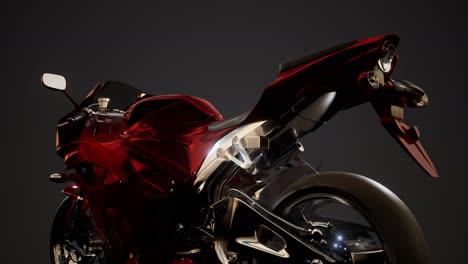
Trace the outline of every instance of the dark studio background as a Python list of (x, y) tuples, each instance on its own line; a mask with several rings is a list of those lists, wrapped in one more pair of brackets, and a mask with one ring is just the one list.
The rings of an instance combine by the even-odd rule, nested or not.
[(279, 3), (246, 1), (170, 1), (127, 4), (72, 1), (2, 4), (1, 43), (2, 101), (3, 123), (1, 131), (2, 145), (1, 218), (1, 263), (49, 263), (48, 235), (56, 208), (64, 196), (58, 192), (62, 187), (48, 182), (47, 175), (62, 169), (62, 160), (54, 153), (56, 121), (73, 107), (63, 95), (40, 87), (40, 79), (42, 72), (54, 72), (66, 76), (70, 95), (79, 101), (98, 81), (120, 80), (153, 94), (183, 93), (209, 99), (227, 119), (253, 107), (265, 86), (276, 77), (278, 63), (348, 41), (388, 33), (398, 33), (401, 39), (397, 52), (401, 57), (393, 78), (409, 79), (427, 90), (430, 100), (430, 108), (407, 111), (407, 123), (417, 124), (422, 132), (422, 141), (438, 169), (441, 179), (431, 179), (412, 161), (379, 124), (377, 116), (368, 104), (341, 113), (320, 129), (303, 140), (306, 150), (303, 157), (313, 165), (324, 159), (324, 170), (350, 171), (371, 177), (395, 192), (411, 209), (425, 232), (434, 263), (464, 263), (466, 248), (467, 197), (466, 152), (468, 146), (465, 103), (468, 95), (465, 78), (467, 69), (466, 35), (468, 22), (462, 5), (458, 1), (448, 0), (435, 3), (400, 1), (284, 1)]

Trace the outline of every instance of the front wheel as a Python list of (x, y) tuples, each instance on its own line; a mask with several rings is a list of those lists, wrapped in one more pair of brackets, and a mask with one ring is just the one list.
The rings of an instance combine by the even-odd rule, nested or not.
[(103, 232), (97, 227), (91, 211), (82, 200), (66, 198), (59, 207), (55, 216), (51, 231), (50, 242), (51, 264), (99, 264), (110, 263), (110, 259), (107, 240)]
[[(284, 189), (278, 196), (278, 200), (273, 207), (275, 213), (291, 223), (310, 231), (299, 235), (305, 240), (340, 263), (411, 264), (425, 264), (430, 263), (428, 249), (421, 230), (416, 220), (410, 211), (398, 197), (382, 185), (365, 177), (348, 173), (333, 173), (329, 172), (309, 176)], [(292, 256), (284, 263), (322, 263), (320, 259), (296, 259)], [(263, 259), (257, 263), (269, 263), (273, 261), (280, 263), (281, 259)]]

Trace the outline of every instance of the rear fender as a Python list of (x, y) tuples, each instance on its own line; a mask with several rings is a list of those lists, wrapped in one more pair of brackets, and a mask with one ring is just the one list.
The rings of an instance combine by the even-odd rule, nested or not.
[(326, 172), (306, 175), (295, 181), (291, 180), (288, 184), (284, 185), (280, 189), (278, 183), (268, 187), (270, 191), (267, 190), (259, 196), (259, 203), (276, 213), (301, 196), (314, 193), (324, 193), (334, 194), (344, 198), (351, 202), (365, 212), (366, 216), (375, 224), (376, 229), (380, 231), (388, 252), (394, 252), (389, 257), (391, 263), (430, 263), (428, 249), (422, 231), (413, 215), (406, 205), (392, 192), (384, 186), (366, 177), (351, 173), (341, 172)]
[(438, 178), (438, 173), (428, 154), (427, 153), (419, 140), (421, 135), (419, 129), (415, 126), (411, 127), (403, 122), (403, 108), (392, 104), (388, 102), (383, 102), (375, 100), (371, 103), (380, 117), (380, 121), (383, 126), (398, 143), (425, 172), (432, 177)]
[(306, 164), (297, 165), (289, 169), (282, 174), (275, 177), (275, 179), (265, 186), (262, 190), (258, 197), (259, 197), (258, 202), (269, 211), (273, 211), (277, 206), (284, 198), (282, 194), (286, 188), (294, 183), (317, 174), (317, 171), (309, 165), (305, 163)]

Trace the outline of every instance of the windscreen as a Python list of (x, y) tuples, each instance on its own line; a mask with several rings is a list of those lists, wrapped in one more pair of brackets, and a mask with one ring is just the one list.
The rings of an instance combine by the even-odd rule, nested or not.
[[(102, 97), (111, 99), (108, 106), (109, 109), (114, 109), (125, 110), (131, 105), (138, 99), (141, 99), (142, 91), (135, 88), (130, 85), (119, 82), (113, 81), (107, 81), (101, 86), (99, 86), (93, 90), (84, 99), (79, 105), (76, 109), (69, 113), (60, 120), (60, 122), (66, 121), (68, 117), (73, 116), (79, 113), (83, 108), (87, 107), (92, 104), (97, 103), (98, 99)], [(145, 95), (146, 97), (151, 95)]]

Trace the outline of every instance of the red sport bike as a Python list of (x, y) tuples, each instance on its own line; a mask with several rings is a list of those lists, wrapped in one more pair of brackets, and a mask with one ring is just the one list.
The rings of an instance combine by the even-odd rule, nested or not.
[(430, 263), (428, 249), (419, 226), (411, 212), (395, 194), (371, 179), (351, 173), (339, 172), (319, 172), (299, 157), (304, 148), (298, 140), (318, 128), (338, 112), (369, 101), (380, 117), (380, 122), (417, 163), (433, 178), (438, 174), (419, 140), (420, 132), (416, 127), (409, 127), (403, 121), (403, 108), (408, 107), (422, 107), (428, 105), (428, 97), (422, 89), (409, 82), (389, 78), (398, 60), (394, 50), (400, 39), (395, 35), (385, 35), (343, 44), (281, 65), (277, 79), (265, 88), (256, 106), (250, 111), (227, 121), (207, 100), (187, 95), (149, 95), (127, 84), (111, 81), (96, 85), (79, 105), (65, 93), (65, 77), (47, 73), (42, 76), (43, 86), (64, 92), (75, 105), (75, 109), (60, 120), (57, 129), (56, 153), (64, 158), (65, 170), (50, 176), (50, 180), (57, 183), (72, 182), (62, 191), (67, 197), (59, 207), (52, 226), (50, 248), (52, 263), (194, 263), (198, 264), (209, 263), (366, 263), (417, 264)]

